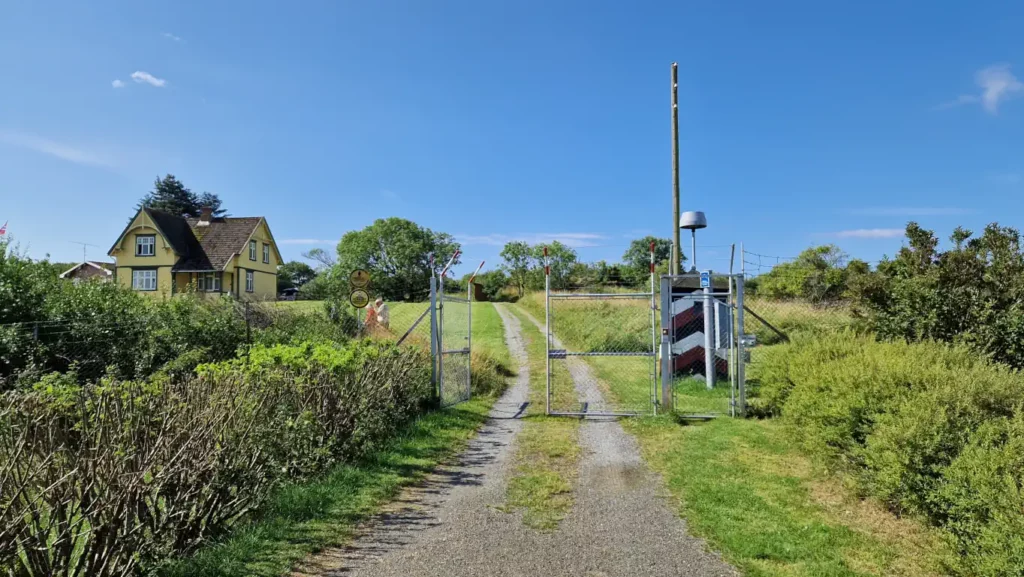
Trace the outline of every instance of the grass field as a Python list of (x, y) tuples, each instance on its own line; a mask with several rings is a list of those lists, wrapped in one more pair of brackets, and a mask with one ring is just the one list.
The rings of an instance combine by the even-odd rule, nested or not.
[[(530, 373), (529, 409), (523, 427), (517, 438), (514, 471), (508, 483), (505, 511), (522, 510), (524, 524), (540, 531), (553, 531), (570, 510), (574, 501), (573, 491), (580, 455), (578, 440), (579, 421), (574, 419), (560, 419), (545, 417), (545, 345), (543, 335), (516, 305), (506, 305), (520, 320), (528, 356)], [(560, 388), (567, 395), (575, 396), (571, 383)]]
[[(496, 397), (483, 396), (447, 409), (426, 414), (410, 425), (398, 438), (371, 458), (357, 463), (340, 465), (329, 474), (312, 482), (285, 486), (274, 494), (268, 504), (247, 524), (221, 542), (202, 549), (195, 556), (164, 566), (158, 573), (166, 577), (215, 577), (279, 576), (308, 555), (326, 547), (342, 545), (349, 539), (356, 524), (376, 512), (405, 486), (418, 481), (440, 463), (460, 450), (485, 420)], [(473, 303), (473, 348), (507, 366), (509, 357), (504, 342), (503, 325), (492, 303)], [(286, 306), (305, 305), (311, 301), (295, 301)], [(398, 309), (417, 306), (398, 302)], [(506, 375), (497, 375), (495, 379), (504, 379)]]
[(638, 438), (646, 462), (663, 476), (680, 514), (687, 519), (691, 532), (708, 540), (711, 546), (748, 576), (761, 577), (848, 577), (874, 575), (914, 577), (940, 574), (931, 561), (940, 545), (934, 536), (914, 521), (897, 519), (876, 503), (860, 500), (837, 480), (812, 467), (809, 460), (797, 450), (777, 422), (721, 418), (704, 424), (683, 426), (670, 417), (624, 420), (624, 427)]

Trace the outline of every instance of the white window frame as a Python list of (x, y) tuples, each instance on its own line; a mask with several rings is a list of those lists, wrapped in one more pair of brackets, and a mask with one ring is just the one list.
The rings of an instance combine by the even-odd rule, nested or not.
[(264, 242), (262, 246), (263, 250), (263, 263), (270, 264), (270, 245)]
[[(156, 239), (155, 235), (136, 235), (136, 239), (135, 256), (155, 256), (155, 251)], [(147, 246), (149, 253), (144, 250)]]
[(204, 272), (198, 273), (197, 284), (197, 290), (203, 292), (220, 292), (221, 288), (221, 278), (218, 272)]
[(132, 290), (149, 292), (157, 290), (158, 284), (158, 277), (157, 270), (153, 269), (136, 269), (132, 271)]
[(254, 272), (248, 269), (245, 273), (245, 291), (249, 293), (254, 292)]
[(256, 248), (257, 244), (255, 240), (249, 240), (249, 259), (255, 262), (257, 259), (257, 252)]

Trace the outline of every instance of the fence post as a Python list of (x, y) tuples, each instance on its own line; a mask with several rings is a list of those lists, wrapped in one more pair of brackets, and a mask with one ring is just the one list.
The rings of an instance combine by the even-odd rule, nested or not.
[(467, 336), (467, 352), (469, 368), (467, 371), (466, 384), (467, 398), (472, 396), (472, 369), (471, 365), (472, 359), (471, 355), (472, 329), (472, 294), (473, 280), (472, 276), (467, 284), (468, 327)]
[(711, 291), (712, 277), (710, 269), (708, 272), (709, 280), (709, 286), (703, 288), (704, 343), (705, 355), (706, 386), (709, 391), (714, 388), (715, 380), (715, 359), (713, 318), (715, 314), (713, 310)]
[(550, 268), (547, 257), (548, 253), (546, 245), (543, 250), (545, 273), (545, 345), (546, 367), (546, 414), (551, 414), (551, 360), (550, 356), (551, 342), (550, 317)]
[(434, 387), (438, 400), (440, 400), (440, 392), (437, 372), (440, 355), (438, 349), (438, 336), (439, 332), (437, 310), (437, 279), (431, 275), (429, 286), (430, 328), (430, 351), (432, 363), (431, 364), (431, 383)]
[(672, 278), (663, 275), (661, 279), (661, 322), (662, 332), (660, 345), (661, 349), (661, 403), (662, 411), (669, 412), (674, 410), (672, 388), (674, 367), (672, 362), (671, 341), (673, 337), (672, 316), (671, 306)]
[(736, 356), (737, 362), (737, 381), (739, 396), (739, 400), (738, 413), (741, 417), (745, 416), (746, 405), (745, 384), (745, 366), (746, 360), (744, 336), (745, 336), (744, 313), (744, 288), (745, 280), (743, 274), (736, 276), (737, 323), (737, 333), (738, 337), (737, 342)]
[(39, 338), (39, 323), (40, 322), (36, 321), (33, 324), (33, 340), (38, 342)]

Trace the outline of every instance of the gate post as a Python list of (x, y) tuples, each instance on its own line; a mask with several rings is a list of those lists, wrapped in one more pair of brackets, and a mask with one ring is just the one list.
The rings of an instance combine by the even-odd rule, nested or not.
[(431, 382), (434, 387), (439, 403), (440, 401), (440, 382), (438, 378), (438, 367), (440, 360), (438, 336), (439, 332), (437, 312), (437, 279), (431, 275), (429, 286), (430, 330), (430, 352), (432, 361), (431, 366)]
[(708, 390), (714, 389), (715, 380), (715, 355), (713, 334), (714, 330), (713, 325), (713, 317), (714, 313), (712, 303), (712, 298), (711, 294), (713, 281), (712, 272), (708, 270), (709, 286), (703, 288), (703, 294), (704, 338), (705, 360), (706, 386)]
[(543, 250), (545, 270), (545, 346), (546, 368), (546, 414), (551, 415), (551, 359), (550, 355), (551, 343), (550, 312), (550, 266), (547, 259), (548, 253), (546, 245)]
[(671, 305), (672, 279), (664, 275), (661, 279), (661, 339), (660, 343), (661, 363), (661, 407), (664, 412), (670, 412), (674, 409), (673, 402), (672, 388), (674, 367), (672, 362), (671, 343), (673, 329)]
[(736, 358), (737, 364), (737, 375), (739, 399), (738, 415), (745, 418), (746, 405), (745, 382), (745, 366), (746, 362), (745, 341), (744, 308), (744, 286), (745, 280), (743, 274), (739, 274), (736, 278), (737, 322), (738, 326), (737, 330), (738, 342)]

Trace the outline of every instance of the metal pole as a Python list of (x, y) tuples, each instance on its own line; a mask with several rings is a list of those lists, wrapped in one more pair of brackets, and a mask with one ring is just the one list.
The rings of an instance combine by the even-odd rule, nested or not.
[(650, 371), (651, 373), (651, 402), (652, 412), (657, 413), (657, 356), (658, 348), (656, 314), (657, 308), (655, 278), (655, 244), (652, 240), (650, 244), (650, 288), (651, 292), (650, 299), (650, 315), (652, 347), (652, 354)]
[(681, 266), (681, 250), (679, 226), (680, 212), (680, 205), (678, 131), (678, 63), (672, 63), (671, 70), (672, 155), (673, 203), (673, 221), (672, 225), (673, 235), (673, 244), (670, 274), (679, 275)]
[(673, 406), (672, 385), (674, 368), (672, 363), (671, 342), (674, 330), (671, 307), (671, 286), (672, 278), (667, 276), (661, 278), (661, 324), (662, 328), (661, 345), (661, 406), (663, 412), (672, 412)]
[(551, 360), (550, 356), (551, 342), (550, 319), (550, 268), (547, 257), (548, 253), (546, 245), (543, 250), (545, 270), (545, 335), (546, 357), (546, 413), (551, 415)]
[(444, 405), (444, 365), (443, 361), (444, 357), (444, 303), (444, 273), (438, 278), (438, 292), (437, 296), (438, 312), (438, 322), (437, 326), (438, 332), (438, 391), (440, 404)]
[(430, 348), (432, 360), (431, 371), (431, 382), (435, 390), (440, 400), (440, 393), (437, 369), (439, 363), (438, 334), (437, 297), (437, 279), (432, 275), (430, 279), (429, 287), (430, 305)]
[[(704, 333), (705, 367), (706, 386), (709, 391), (714, 388), (715, 376), (715, 357), (713, 335), (713, 312), (710, 281), (709, 286), (703, 288)], [(711, 270), (708, 271), (709, 281), (711, 280)]]
[(737, 316), (737, 331), (739, 336), (738, 340), (737, 355), (738, 359), (737, 366), (738, 372), (737, 376), (739, 395), (739, 412), (740, 416), (745, 416), (746, 403), (745, 388), (745, 362), (746, 360), (744, 348), (744, 292), (745, 280), (741, 274), (736, 280)]
[(735, 315), (733, 286), (734, 280), (733, 273), (734, 267), (735, 245), (732, 243), (730, 253), (730, 262), (728, 282), (728, 296), (729, 340), (729, 351), (728, 370), (730, 382), (730, 412), (732, 417), (736, 417), (736, 354), (735, 345), (736, 339), (735, 334)]
[(696, 230), (691, 229), (691, 259), (692, 269), (695, 273), (697, 271), (696, 248)]

